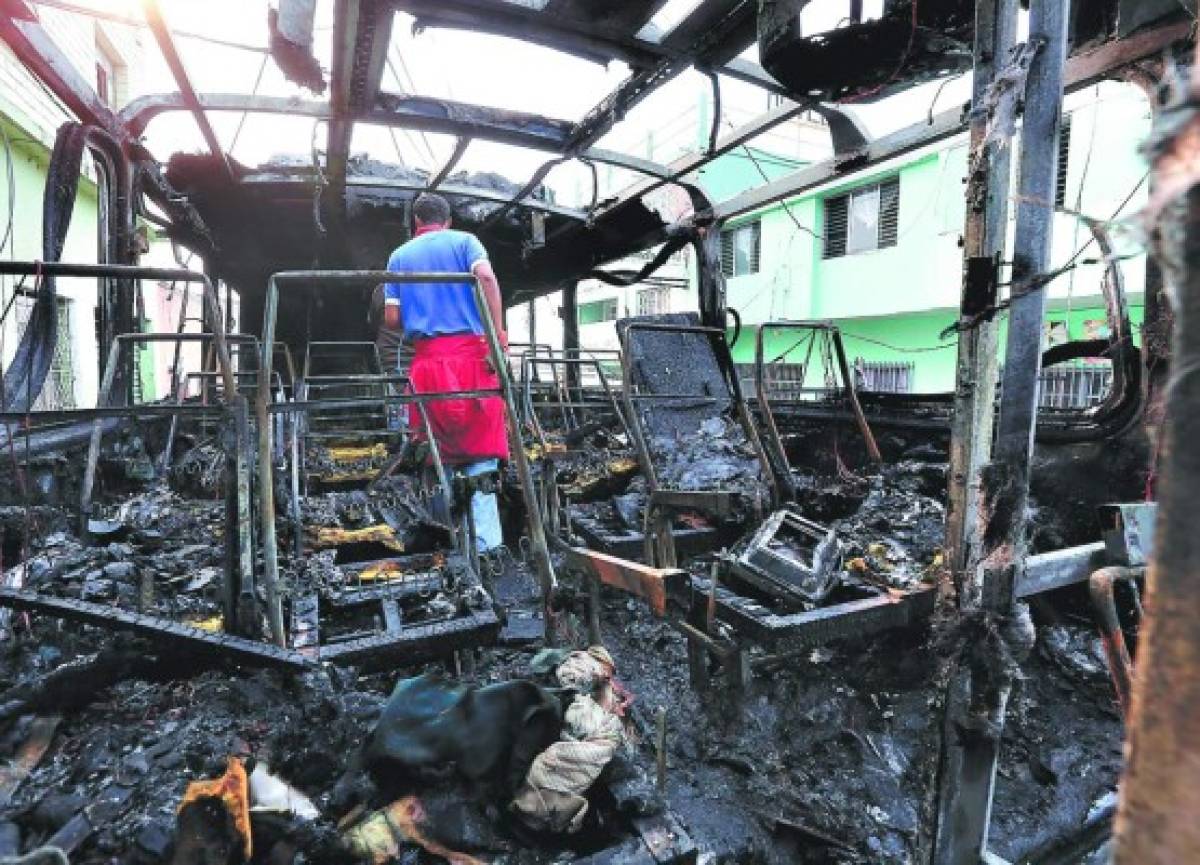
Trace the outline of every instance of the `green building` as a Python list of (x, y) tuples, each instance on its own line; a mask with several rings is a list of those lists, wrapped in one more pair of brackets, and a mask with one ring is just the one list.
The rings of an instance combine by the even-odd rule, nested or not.
[[(740, 313), (744, 331), (732, 349), (739, 364), (753, 362), (755, 328), (764, 321), (814, 319), (834, 321), (843, 332), (848, 356), (859, 365), (860, 380), (878, 389), (928, 393), (953, 389), (957, 340), (940, 334), (956, 320), (962, 281), (961, 237), (964, 223), (968, 148), (965, 134), (736, 219), (722, 237), (728, 305)], [(1053, 268), (1065, 265), (1080, 248), (1079, 265), (1050, 284), (1046, 325), (1047, 344), (1108, 335), (1101, 289), (1104, 269), (1087, 225), (1075, 214), (1115, 221), (1114, 232), (1134, 327), (1141, 323), (1145, 264), (1135, 218), (1146, 197), (1146, 164), (1138, 150), (1151, 124), (1150, 105), (1137, 87), (1106, 82), (1068, 97), (1059, 157), (1060, 175), (1053, 232)], [(701, 171), (700, 180), (713, 198), (720, 201), (789, 170), (787, 161), (743, 151), (723, 157)], [(766, 357), (800, 364), (802, 356), (778, 356), (796, 341), (794, 333), (767, 333)]]

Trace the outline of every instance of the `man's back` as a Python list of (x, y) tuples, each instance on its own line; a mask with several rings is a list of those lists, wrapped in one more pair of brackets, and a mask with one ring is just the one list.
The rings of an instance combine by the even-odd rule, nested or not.
[[(483, 326), (475, 300), (472, 282), (456, 283), (388, 283), (385, 288), (386, 297), (399, 300), (406, 341), (452, 334), (484, 334)], [(471, 233), (449, 229), (421, 232), (393, 252), (388, 263), (388, 269), (397, 272), (422, 273), (470, 273), (475, 264), (488, 257), (480, 241)]]

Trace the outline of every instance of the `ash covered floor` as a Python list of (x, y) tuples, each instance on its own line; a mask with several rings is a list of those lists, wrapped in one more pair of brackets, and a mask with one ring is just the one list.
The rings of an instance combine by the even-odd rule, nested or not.
[[(179, 805), (190, 782), (220, 776), (230, 755), (261, 765), (311, 799), (321, 816), (313, 821), (256, 819), (255, 839), (302, 857), (260, 861), (346, 862), (336, 823), (357, 805), (370, 811), (411, 793), (422, 800), (425, 834), (445, 847), (492, 862), (622, 861), (614, 849), (631, 836), (628, 808), (652, 810), (657, 712), (666, 709), (666, 808), (707, 862), (902, 863), (912, 861), (934, 777), (940, 707), (940, 637), (926, 624), (776, 657), (751, 649), (753, 675), (740, 698), (723, 689), (700, 695), (689, 685), (685, 641), (639, 602), (605, 590), (601, 630), (619, 681), (632, 697), (627, 726), (634, 746), (624, 763), (642, 791), (614, 795), (606, 775), (594, 789), (592, 816), (579, 836), (539, 834), (521, 826), (494, 790), (443, 774), (400, 785), (372, 783), (355, 764), (397, 681), (429, 671), (448, 671), (465, 685), (535, 679), (536, 644), (501, 646), (476, 653), (473, 670), (442, 660), (372, 672), (330, 667), (305, 674), (240, 669), (102, 629), (14, 613), (2, 660), (3, 756), (17, 767), (50, 725), (49, 748), (25, 778), (19, 770), (1, 785), (0, 839), (27, 849), (65, 835), (77, 842), (71, 862), (170, 862)], [(991, 834), (993, 850), (1011, 861), (1051, 845), (1110, 804), (1120, 768), (1122, 732), (1098, 639), (1080, 600), (1069, 596), (1035, 606), (1036, 643), (1021, 670), (1004, 735)], [(157, 491), (137, 496), (120, 513), (133, 530), (115, 542), (84, 547), (67, 532), (50, 533), (26, 570), (27, 584), (102, 603), (136, 604), (150, 581), (158, 611), (201, 620), (216, 611), (209, 578), (220, 561), (220, 506)], [(909, 459), (874, 477), (804, 477), (802, 500), (843, 532), (849, 558), (883, 583), (917, 581), (937, 554), (943, 513), (932, 492), (941, 466)], [(496, 595), (512, 620), (537, 615), (536, 580), (510, 556), (499, 561)], [(315, 500), (311, 510), (347, 524), (344, 500)], [(400, 861), (442, 861), (414, 844)], [(562, 620), (582, 648), (582, 622), (569, 613)]]

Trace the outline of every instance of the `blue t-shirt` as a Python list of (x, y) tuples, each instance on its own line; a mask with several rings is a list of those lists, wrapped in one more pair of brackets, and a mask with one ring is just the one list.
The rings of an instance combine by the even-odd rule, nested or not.
[[(434, 336), (471, 333), (482, 335), (484, 331), (474, 296), (473, 283), (386, 283), (384, 287), (385, 303), (400, 305), (405, 341)], [(470, 273), (475, 264), (488, 258), (486, 251), (474, 234), (451, 229), (443, 229), (424, 233), (413, 238), (395, 250), (390, 256), (387, 269), (396, 272), (435, 272)]]

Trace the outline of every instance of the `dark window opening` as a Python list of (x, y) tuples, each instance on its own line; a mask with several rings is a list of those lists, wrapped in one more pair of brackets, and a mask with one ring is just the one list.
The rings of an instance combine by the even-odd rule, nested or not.
[(727, 277), (740, 276), (759, 272), (761, 248), (761, 221), (757, 220), (723, 231), (721, 235), (721, 263), (723, 274)]
[(895, 246), (898, 241), (898, 226), (900, 202), (900, 186), (898, 176), (825, 199), (824, 204), (823, 258), (833, 258)]

